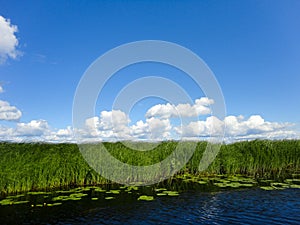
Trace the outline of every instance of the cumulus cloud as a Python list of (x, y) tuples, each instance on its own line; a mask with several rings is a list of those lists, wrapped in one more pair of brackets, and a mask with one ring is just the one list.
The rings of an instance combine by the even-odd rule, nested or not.
[(150, 118), (146, 120), (146, 123), (149, 128), (149, 134), (148, 138), (154, 140), (165, 139), (169, 139), (170, 137), (170, 131), (172, 128), (169, 119), (162, 119), (154, 118)]
[[(17, 122), (15, 128), (0, 125), (0, 140), (5, 141), (35, 141), (58, 142), (84, 142), (107, 141), (132, 140), (140, 140), (155, 141), (175, 139), (212, 140), (224, 134), (224, 126), (225, 130), (224, 142), (231, 142), (258, 139), (300, 139), (299, 132), (292, 128), (294, 124), (273, 122), (267, 121), (259, 115), (253, 115), (248, 118), (241, 116), (227, 116), (223, 121), (214, 116), (206, 116), (206, 118), (201, 120), (192, 120), (188, 119), (186, 124), (178, 125), (172, 117), (175, 117), (172, 111), (174, 106), (166, 104), (158, 106), (166, 111), (155, 111), (155, 106), (151, 107), (152, 111), (148, 111), (148, 118), (145, 114), (145, 119), (132, 124), (127, 114), (120, 110), (103, 111), (97, 116), (86, 119), (84, 127), (75, 129), (70, 126), (60, 129), (51, 129), (46, 120), (33, 120), (27, 123), (21, 122)], [(201, 107), (207, 107), (213, 103), (212, 99), (202, 98), (196, 100), (194, 105), (182, 104), (176, 105), (177, 109), (181, 107), (185, 109), (194, 109), (193, 113), (184, 112), (183, 109), (179, 109), (185, 116), (198, 115), (205, 111)], [(15, 120), (21, 116), (21, 112), (13, 106), (6, 102), (0, 100), (0, 118), (7, 120)]]
[(170, 137), (170, 131), (172, 128), (169, 119), (153, 118), (147, 118), (145, 122), (141, 120), (130, 126), (129, 127), (130, 120), (128, 116), (123, 112), (119, 110), (115, 110), (111, 111), (105, 111), (101, 112), (99, 117), (94, 117), (88, 118), (85, 122), (85, 129), (77, 132), (82, 134), (86, 138), (92, 138), (94, 141), (96, 137), (99, 137), (99, 140), (105, 139), (110, 140), (129, 140), (136, 139), (159, 140), (166, 139)]
[(188, 123), (190, 124), (180, 126), (174, 128), (175, 130), (180, 136), (185, 137), (202, 137), (215, 136), (219, 136), (223, 134), (224, 128), (224, 122), (214, 116), (211, 116), (206, 118), (206, 120), (202, 121), (195, 121)]
[(182, 104), (174, 105), (169, 103), (165, 104), (159, 104), (152, 107), (147, 111), (146, 116), (147, 118), (154, 117), (168, 118), (185, 117), (195, 117), (201, 115), (206, 115), (211, 113), (211, 111), (209, 106), (213, 104), (215, 102), (211, 99), (206, 98), (208, 97), (203, 97), (199, 99), (196, 99), (193, 105), (187, 104)]
[(3, 87), (0, 85), (0, 93), (3, 93), (4, 91)]
[(71, 126), (67, 126), (67, 128), (65, 129), (60, 129), (54, 134), (57, 135), (59, 137), (69, 137), (73, 136), (73, 128), (72, 130)]
[(175, 127), (175, 131), (183, 137), (196, 137), (194, 138), (222, 135), (223, 128), (225, 125), (225, 139), (233, 141), (239, 140), (264, 139), (282, 139), (290, 137), (297, 138), (297, 132), (290, 129), (293, 124), (289, 123), (282, 123), (265, 121), (260, 115), (253, 115), (246, 119), (242, 116), (228, 116), (222, 121), (217, 118), (212, 116), (208, 117), (205, 121), (198, 121), (192, 122), (185, 126), (179, 127)]
[(42, 136), (48, 133), (49, 133), (49, 126), (47, 121), (43, 120), (33, 120), (28, 123), (17, 123), (17, 125), (15, 131), (17, 136), (28, 136), (26, 137), (35, 136)]
[(17, 26), (16, 25), (12, 25), (9, 19), (7, 19), (2, 16), (0, 16), (0, 64), (4, 63), (8, 58), (16, 59), (20, 54), (21, 53), (17, 50), (18, 44), (18, 40), (15, 34), (18, 30)]
[(0, 120), (12, 121), (16, 121), (20, 119), (22, 115), (22, 112), (14, 106), (11, 106), (8, 102), (0, 100)]
[(16, 123), (16, 127), (14, 128), (6, 126), (0, 125), (0, 141), (10, 141), (19, 142), (40, 141), (47, 141), (51, 135), (51, 131), (47, 122), (48, 121), (42, 120), (33, 120), (27, 123)]
[(114, 110), (112, 111), (102, 111), (100, 115), (99, 124), (99, 125), (100, 130), (112, 130), (117, 132), (127, 128), (130, 121), (129, 117), (125, 113), (120, 110)]
[(8, 127), (0, 125), (0, 138), (3, 140), (7, 140), (9, 136), (10, 136), (12, 135), (14, 130), (13, 129), (13, 128)]
[(119, 110), (113, 110), (111, 111), (103, 111), (101, 112), (99, 118), (98, 116), (89, 118), (85, 121), (85, 126), (86, 130), (80, 131), (84, 137), (91, 137), (93, 138), (96, 137), (110, 139), (129, 139), (131, 138), (130, 134), (130, 130), (128, 124), (131, 122), (127, 114)]

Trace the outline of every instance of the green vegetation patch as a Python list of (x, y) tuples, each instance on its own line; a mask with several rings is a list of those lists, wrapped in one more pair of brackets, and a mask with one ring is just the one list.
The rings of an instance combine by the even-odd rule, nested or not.
[(169, 196), (177, 196), (180, 194), (176, 191), (163, 191), (163, 193), (167, 194)]
[(109, 196), (104, 198), (107, 200), (111, 200), (116, 198), (115, 197)]
[(167, 191), (167, 189), (165, 188), (156, 188), (155, 190), (156, 192)]
[(136, 200), (150, 201), (154, 200), (154, 197), (152, 196), (142, 195)]
[(160, 196), (166, 196), (168, 194), (166, 193), (158, 193), (155, 195)]
[(62, 205), (62, 203), (61, 202), (58, 202), (54, 203), (50, 203), (46, 205), (49, 206), (49, 207)]
[(40, 191), (34, 192), (31, 191), (26, 193), (29, 195), (43, 195), (50, 194), (48, 192), (44, 192)]
[(275, 190), (275, 188), (271, 186), (260, 186), (261, 189), (264, 190), (268, 191), (273, 190)]
[(23, 197), (26, 195), (24, 194), (18, 194), (20, 195), (15, 195), (7, 196), (7, 198), (17, 199), (18, 198)]
[(22, 201), (16, 201), (12, 203), (17, 205), (18, 204), (22, 204), (29, 203), (29, 201), (26, 200)]
[(0, 201), (0, 205), (11, 205), (13, 202), (13, 200), (9, 199), (4, 199)]
[(109, 194), (120, 194), (120, 190), (110, 190), (105, 193)]
[[(181, 142), (185, 148), (179, 149), (176, 153), (178, 157), (184, 157), (186, 149), (196, 147), (192, 157), (179, 173), (173, 177), (181, 181), (192, 183), (197, 183), (202, 185), (214, 183), (239, 183), (252, 184), (256, 185), (256, 179), (265, 186), (269, 186), (269, 184), (279, 180), (287, 179), (284, 183), (300, 184), (300, 140), (294, 140), (274, 141), (264, 140), (254, 140), (223, 145), (215, 159), (205, 171), (199, 172), (198, 168), (203, 154), (207, 146), (207, 142)], [(80, 192), (94, 190), (102, 190), (92, 185), (111, 184), (111, 182), (102, 177), (91, 168), (83, 157), (76, 144), (19, 143), (8, 143), (2, 142), (0, 145), (0, 169), (1, 173), (0, 180), (0, 190), (2, 194), (18, 193), (33, 190), (54, 190), (61, 187), (82, 186), (81, 188), (63, 191), (58, 191), (57, 194), (70, 194), (73, 192)], [(152, 151), (138, 151), (130, 149), (120, 142), (104, 144), (109, 153), (121, 161), (128, 164), (137, 166), (146, 165), (151, 165), (166, 158), (178, 147), (178, 142), (174, 141), (166, 141), (159, 143)], [(143, 183), (137, 182), (141, 177), (129, 177), (128, 182), (135, 186), (139, 186)], [(93, 153), (93, 149), (101, 148), (102, 144), (87, 145), (87, 158), (89, 152)], [(144, 178), (145, 182), (153, 180), (157, 175), (150, 172)], [(148, 148), (152, 143), (135, 143), (139, 149)], [(101, 162), (106, 163), (91, 154), (91, 158), (96, 166)], [(36, 192), (30, 191), (27, 195), (51, 195), (46, 192)], [(133, 188), (122, 186), (122, 190), (129, 192), (137, 191), (137, 187)], [(118, 176), (123, 170), (121, 168), (113, 171)], [(172, 171), (174, 165), (170, 165), (170, 171)]]

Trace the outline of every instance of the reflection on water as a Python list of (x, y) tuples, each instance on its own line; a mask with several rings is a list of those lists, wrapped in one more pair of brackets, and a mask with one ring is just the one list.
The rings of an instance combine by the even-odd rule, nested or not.
[[(176, 197), (162, 196), (157, 198), (153, 201), (138, 201), (134, 198), (124, 196), (117, 199), (104, 202), (102, 201), (85, 201), (69, 202), (60, 206), (49, 208), (29, 209), (21, 214), (14, 210), (14, 216), (18, 216), (19, 221), (15, 221), (11, 220), (11, 222), (19, 222), (27, 224), (269, 224), (300, 224), (300, 189), (291, 189), (272, 191), (265, 191), (258, 189), (254, 189), (233, 190), (218, 192), (187, 191)], [(3, 216), (4, 212), (0, 214)]]

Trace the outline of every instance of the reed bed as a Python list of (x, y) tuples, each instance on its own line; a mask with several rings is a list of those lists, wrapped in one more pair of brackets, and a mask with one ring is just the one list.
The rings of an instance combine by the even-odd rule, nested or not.
[[(110, 182), (95, 172), (87, 163), (83, 157), (76, 144), (23, 143), (8, 143), (4, 142), (0, 144), (0, 192), (3, 194), (33, 190), (43, 190), (56, 189), (68, 187), (104, 184), (110, 184)], [(222, 145), (219, 153), (208, 169), (202, 172), (198, 171), (199, 163), (207, 144), (206, 142), (187, 142), (182, 150), (185, 151), (196, 144), (196, 150), (188, 162), (178, 173), (175, 177), (187, 174), (195, 176), (208, 176), (221, 174), (232, 175), (239, 174), (255, 178), (285, 179), (300, 174), (300, 140), (294, 140), (273, 141), (265, 140), (255, 140)], [(137, 151), (129, 148), (119, 142), (115, 143), (103, 143), (107, 150), (115, 157), (121, 161), (133, 165), (141, 166), (150, 165), (159, 162), (171, 154), (178, 145), (178, 142), (172, 141), (162, 142), (155, 148), (149, 151)], [(135, 143), (139, 149), (148, 148), (149, 143), (142, 143)], [(100, 144), (94, 144), (90, 146), (96, 147)], [(132, 177), (132, 183), (136, 179)], [(98, 162), (104, 162), (104, 159)], [(175, 178), (173, 177), (170, 182)]]

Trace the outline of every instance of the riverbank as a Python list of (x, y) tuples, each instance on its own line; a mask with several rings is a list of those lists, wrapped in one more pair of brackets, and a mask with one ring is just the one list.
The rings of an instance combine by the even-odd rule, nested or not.
[[(111, 182), (100, 176), (92, 169), (88, 165), (81, 154), (76, 144), (58, 144), (36, 143), (0, 143), (0, 192), (4, 194), (34, 190), (42, 190), (57, 189), (65, 187), (71, 187), (91, 185), (108, 184)], [(206, 142), (198, 142), (196, 149), (191, 159), (186, 165), (176, 176), (177, 178), (171, 178), (166, 182), (171, 182), (181, 176), (187, 175), (193, 177), (206, 177), (220, 175), (241, 175), (255, 179), (267, 179), (282, 180), (299, 176), (300, 166), (300, 141), (296, 140), (273, 141), (259, 140), (255, 141), (242, 142), (225, 145), (222, 146), (218, 155), (211, 165), (203, 172), (199, 173), (198, 170), (199, 163), (207, 144)], [(177, 146), (178, 142), (163, 142), (151, 151), (135, 151), (128, 148), (121, 143), (104, 143), (105, 146), (112, 155), (122, 161), (134, 165), (150, 165), (167, 157)], [(147, 143), (138, 143), (141, 145), (147, 145)]]

